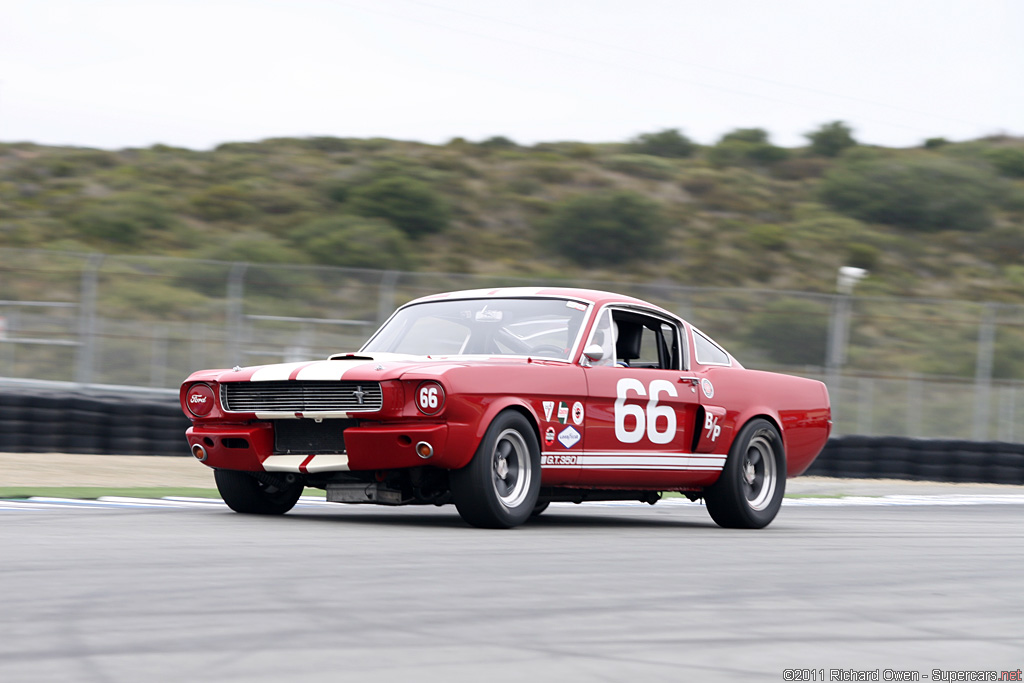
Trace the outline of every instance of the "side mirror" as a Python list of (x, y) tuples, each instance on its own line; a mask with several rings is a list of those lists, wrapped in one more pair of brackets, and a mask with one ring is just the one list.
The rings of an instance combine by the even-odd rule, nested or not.
[(586, 365), (589, 365), (604, 358), (605, 356), (605, 352), (602, 346), (598, 344), (591, 344), (584, 348), (583, 355), (584, 359), (587, 361)]

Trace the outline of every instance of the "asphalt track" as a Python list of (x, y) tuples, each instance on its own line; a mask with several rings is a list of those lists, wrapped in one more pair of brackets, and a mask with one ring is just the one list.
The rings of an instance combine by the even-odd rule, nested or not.
[(784, 681), (786, 669), (818, 669), (866, 670), (914, 672), (927, 681), (935, 668), (946, 671), (1015, 670), (1024, 666), (1024, 505), (1019, 504), (787, 504), (771, 527), (760, 531), (719, 530), (696, 504), (554, 506), (534, 523), (509, 531), (476, 530), (463, 525), (452, 508), (387, 509), (306, 503), (282, 518), (235, 515), (217, 503), (79, 505), (39, 502), (0, 510), (0, 681), (532, 681)]

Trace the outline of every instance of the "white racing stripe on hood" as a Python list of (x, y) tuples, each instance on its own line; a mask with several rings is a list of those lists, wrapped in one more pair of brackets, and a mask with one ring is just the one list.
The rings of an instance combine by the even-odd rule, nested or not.
[(257, 382), (266, 381), (279, 381), (290, 380), (295, 373), (295, 379), (311, 381), (320, 380), (339, 380), (347, 372), (357, 367), (373, 366), (390, 362), (413, 361), (424, 361), (427, 357), (402, 354), (379, 353), (370, 355), (371, 360), (367, 360), (365, 355), (358, 359), (349, 360), (342, 358), (331, 360), (318, 360), (276, 364), (262, 367), (254, 371), (249, 381)]
[(287, 380), (295, 370), (309, 364), (308, 360), (302, 362), (298, 362), (277, 364), (263, 367), (253, 372), (250, 381), (276, 381)]
[(329, 360), (312, 363), (298, 372), (296, 379), (309, 381), (324, 380), (340, 380), (347, 371), (360, 367), (375, 365), (376, 361), (356, 360), (347, 361), (341, 360)]

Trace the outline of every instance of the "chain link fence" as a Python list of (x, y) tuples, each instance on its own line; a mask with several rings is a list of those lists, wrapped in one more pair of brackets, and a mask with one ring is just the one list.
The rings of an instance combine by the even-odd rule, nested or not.
[(339, 351), (356, 350), (396, 306), (419, 296), (454, 289), (550, 285), (591, 287), (633, 295), (674, 311), (718, 340), (747, 367), (813, 377), (829, 384), (837, 433), (1018, 442), (1024, 435), (1016, 426), (1024, 411), (1024, 396), (1017, 398), (1024, 380), (1024, 305), (722, 288), (683, 287), (670, 284), (538, 279), (237, 263), (184, 259), (4, 249), (0, 252), (0, 378), (66, 381), (79, 386), (112, 385), (173, 389), (194, 369), (320, 358)]

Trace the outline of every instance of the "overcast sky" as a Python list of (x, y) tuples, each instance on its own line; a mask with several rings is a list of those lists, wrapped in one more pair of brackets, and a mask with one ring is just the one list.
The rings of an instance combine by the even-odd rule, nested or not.
[(962, 141), (1000, 132), (1024, 136), (1024, 0), (505, 0), (173, 0), (0, 0), (0, 140), (120, 149), (161, 143), (204, 150), (223, 142), (293, 136), (384, 137), (442, 143), (458, 135), (474, 141), (501, 134), (523, 144), (562, 140), (613, 142), (673, 127), (701, 143), (711, 143), (735, 127), (766, 128), (777, 145), (804, 145), (803, 134), (833, 120), (846, 120), (862, 143), (910, 147), (932, 136)]

